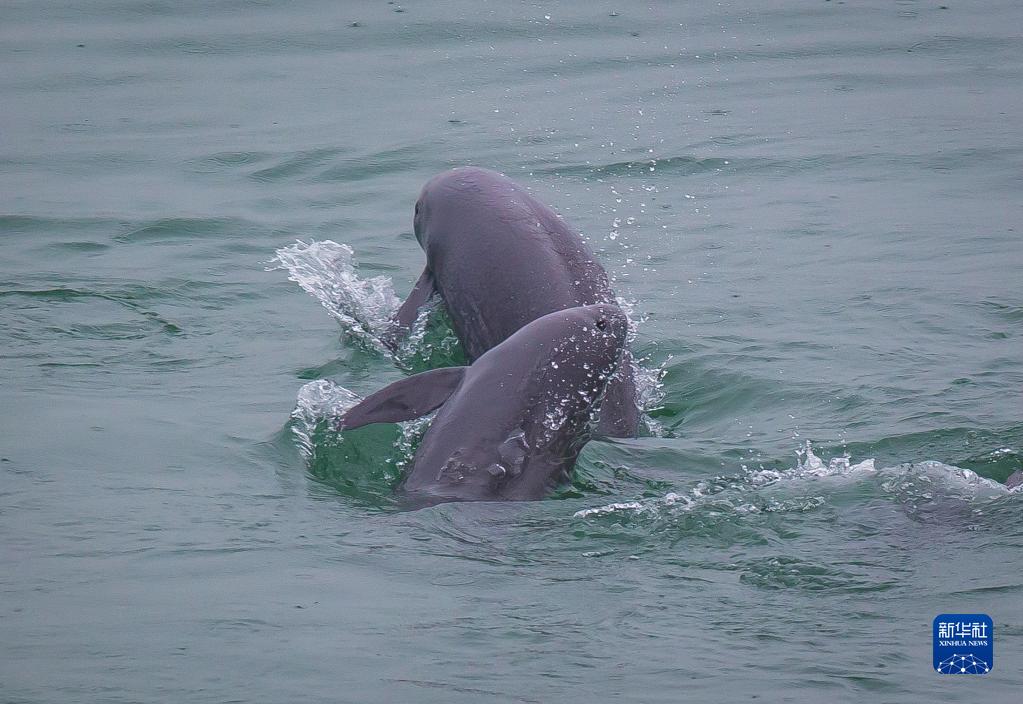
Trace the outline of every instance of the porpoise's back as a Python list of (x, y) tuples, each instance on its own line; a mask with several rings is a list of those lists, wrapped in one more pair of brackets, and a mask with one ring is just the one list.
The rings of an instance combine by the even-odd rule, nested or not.
[(469, 359), (474, 360), (530, 322), (556, 310), (598, 303), (615, 303), (607, 275), (579, 234), (575, 233), (550, 209), (513, 180), (490, 170), (468, 167), (442, 173), (425, 185), (421, 201), (426, 209), (421, 239), (438, 288)]

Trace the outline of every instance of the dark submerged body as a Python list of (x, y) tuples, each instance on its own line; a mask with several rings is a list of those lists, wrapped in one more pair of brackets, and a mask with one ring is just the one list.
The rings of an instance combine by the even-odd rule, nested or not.
[[(584, 241), (550, 209), (509, 178), (487, 169), (464, 167), (441, 173), (426, 183), (415, 209), (415, 235), (426, 253), (426, 269), (397, 315), (399, 324), (407, 329), (415, 319), (419, 309), (435, 291), (442, 297), (453, 326), (471, 362), (476, 360), (527, 324), (551, 312), (584, 305), (617, 303), (606, 273)], [(610, 384), (601, 410), (600, 433), (611, 436), (629, 437), (637, 435), (640, 416), (630, 355), (626, 357), (616, 377)]]
[(596, 305), (557, 311), (530, 322), (499, 345), (481, 355), (470, 367), (443, 368), (406, 378), (370, 396), (347, 412), (338, 425), (342, 430), (376, 422), (393, 422), (410, 419), (440, 409), (416, 452), (412, 468), (398, 492), (418, 505), (450, 501), (539, 499), (568, 479), (582, 446), (588, 441), (590, 417), (624, 356), (628, 325), (625, 315), (616, 306)]

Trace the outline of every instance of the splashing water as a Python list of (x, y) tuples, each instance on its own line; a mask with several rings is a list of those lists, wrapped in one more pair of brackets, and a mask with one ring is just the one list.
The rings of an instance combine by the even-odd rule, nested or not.
[(420, 310), (407, 335), (395, 354), (394, 361), (401, 368), (414, 373), (444, 366), (457, 366), (467, 364), (463, 350), (438, 296), (433, 296)]
[(885, 495), (906, 507), (909, 513), (920, 513), (921, 506), (933, 502), (936, 497), (966, 501), (995, 498), (1020, 491), (980, 476), (971, 470), (932, 461), (905, 464), (877, 469), (873, 458), (853, 463), (848, 456), (835, 457), (826, 462), (814, 453), (808, 441), (797, 452), (798, 460), (795, 467), (785, 470), (760, 469), (752, 470), (744, 465), (739, 476), (722, 476), (701, 480), (686, 492), (670, 492), (660, 498), (618, 502), (578, 511), (573, 516), (577, 518), (590, 518), (622, 513), (656, 518), (700, 510), (710, 510), (738, 515), (769, 512), (814, 510), (827, 503), (826, 494), (835, 492), (839, 487), (874, 480)]
[[(308, 461), (316, 455), (317, 445), (314, 435), (323, 425), (331, 430), (339, 419), (362, 400), (359, 395), (329, 380), (321, 379), (305, 384), (298, 392), (296, 407), (291, 414), (293, 433), (300, 451)], [(433, 420), (435, 412), (422, 417), (399, 423), (401, 431), (393, 446), (397, 454), (388, 460), (400, 474), (409, 466), (419, 442)], [(342, 434), (331, 432), (331, 445), (343, 442)]]
[(383, 341), (395, 330), (392, 318), (400, 303), (394, 292), (391, 279), (385, 275), (363, 279), (358, 276), (351, 247), (328, 240), (305, 243), (300, 240), (277, 251), (266, 270), (287, 270), (289, 280), (294, 281), (319, 301), (332, 317), (340, 323), (344, 333), (359, 344), (375, 350), (388, 357), (394, 358)]
[(636, 403), (641, 412), (641, 417), (649, 433), (656, 437), (665, 437), (668, 433), (660, 422), (649, 414), (660, 407), (665, 395), (663, 380), (667, 372), (667, 365), (672, 361), (670, 356), (656, 366), (646, 366), (650, 361), (649, 357), (634, 359), (631, 362), (636, 390)]
[(311, 458), (315, 450), (313, 435), (317, 427), (324, 422), (330, 424), (362, 400), (359, 396), (347, 389), (328, 380), (321, 379), (307, 383), (298, 392), (296, 406), (291, 415), (293, 432), (299, 449), (307, 459)]
[(403, 474), (410, 466), (420, 441), (432, 423), (436, 413), (431, 413), (422, 417), (399, 423), (401, 433), (393, 445), (398, 455), (392, 459), (396, 469)]

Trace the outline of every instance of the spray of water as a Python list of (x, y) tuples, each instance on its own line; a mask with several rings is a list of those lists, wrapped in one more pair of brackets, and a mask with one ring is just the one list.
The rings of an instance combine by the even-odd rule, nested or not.
[(391, 358), (391, 353), (383, 341), (393, 332), (394, 324), (391, 319), (400, 304), (394, 292), (391, 279), (385, 275), (363, 279), (358, 276), (352, 247), (327, 240), (306, 243), (301, 241), (278, 250), (266, 270), (287, 270), (289, 280), (294, 281), (317, 300), (340, 325), (344, 334), (357, 343)]
[(876, 481), (884, 493), (910, 508), (933, 500), (936, 495), (967, 500), (994, 498), (1022, 489), (1009, 489), (1004, 485), (980, 476), (971, 470), (932, 461), (877, 468), (873, 458), (854, 463), (845, 455), (825, 461), (814, 453), (808, 441), (798, 449), (796, 466), (785, 470), (742, 467), (740, 474), (700, 480), (686, 491), (669, 493), (659, 498), (614, 503), (576, 511), (575, 518), (589, 518), (619, 514), (625, 514), (657, 518), (701, 509), (738, 514), (814, 510), (827, 503), (826, 495), (838, 487), (868, 481)]
[(313, 435), (322, 422), (330, 425), (361, 400), (359, 396), (351, 391), (328, 380), (321, 379), (303, 385), (297, 395), (296, 406), (291, 415), (293, 432), (299, 449), (307, 459), (313, 456), (315, 449)]

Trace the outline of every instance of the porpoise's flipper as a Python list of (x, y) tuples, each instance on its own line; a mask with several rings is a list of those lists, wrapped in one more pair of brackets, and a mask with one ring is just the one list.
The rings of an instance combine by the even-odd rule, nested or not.
[(417, 318), (420, 308), (425, 305), (436, 291), (432, 273), (427, 267), (422, 273), (408, 296), (393, 317), (397, 327), (393, 334), (388, 336), (384, 341), (387, 346), (393, 350), (397, 349), (400, 339), (411, 327)]
[(599, 420), (595, 432), (598, 437), (613, 438), (633, 438), (637, 437), (642, 414), (638, 404), (637, 391), (630, 352), (626, 351), (618, 373), (610, 382), (600, 406)]
[(337, 424), (336, 430), (350, 429), (373, 423), (406, 421), (423, 416), (441, 406), (459, 386), (468, 368), (463, 366), (436, 369), (402, 379), (372, 394), (344, 414)]

